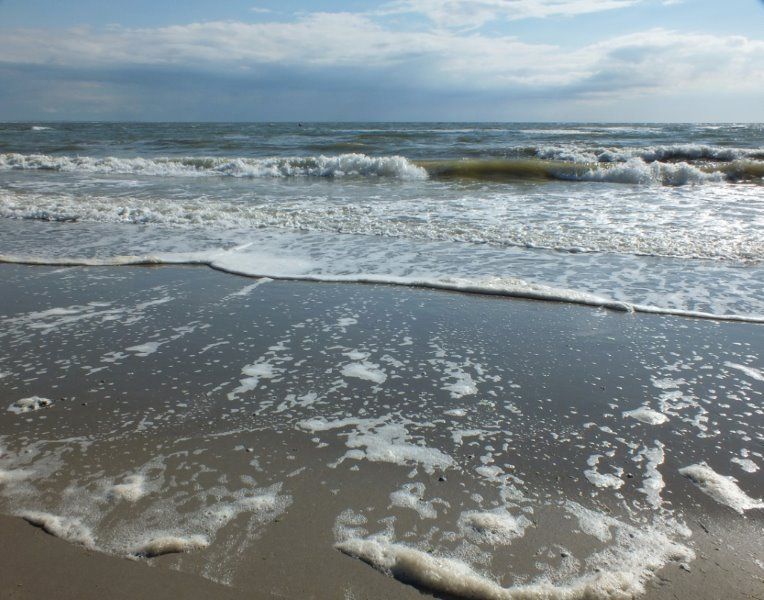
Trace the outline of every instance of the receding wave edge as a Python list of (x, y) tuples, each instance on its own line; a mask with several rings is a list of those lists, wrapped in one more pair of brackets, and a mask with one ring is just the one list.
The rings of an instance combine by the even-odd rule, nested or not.
[(493, 295), (554, 302), (602, 308), (624, 312), (642, 313), (722, 321), (764, 323), (764, 315), (719, 314), (619, 301), (590, 293), (530, 283), (519, 279), (497, 278), (487, 278), (476, 280), (464, 278), (424, 278), (366, 274), (338, 275), (259, 272), (243, 269), (224, 261), (224, 253), (185, 253), (158, 255), (128, 255), (103, 258), (43, 257), (12, 255), (0, 255), (0, 263), (58, 267), (77, 266), (93, 267), (118, 266), (204, 265), (216, 270), (236, 275), (258, 278), (330, 283), (355, 283), (393, 285), (444, 290), (481, 295)]

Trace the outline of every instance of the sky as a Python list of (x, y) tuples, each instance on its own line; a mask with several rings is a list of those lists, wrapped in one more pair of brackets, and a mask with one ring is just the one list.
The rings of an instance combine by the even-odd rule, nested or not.
[(734, 121), (764, 121), (764, 0), (394, 0), (295, 0), (133, 0), (124, 3), (99, 0), (0, 0), (0, 120), (261, 121)]

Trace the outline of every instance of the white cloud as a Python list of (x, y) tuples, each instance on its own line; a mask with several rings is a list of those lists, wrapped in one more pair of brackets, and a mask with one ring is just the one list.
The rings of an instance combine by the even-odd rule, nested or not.
[(622, 8), (641, 2), (643, 0), (395, 0), (382, 6), (377, 13), (382, 15), (411, 13), (422, 15), (440, 27), (463, 29), (475, 28), (497, 19), (515, 20), (531, 18), (543, 18), (555, 16), (571, 16)]
[[(395, 30), (370, 16), (356, 13), (314, 13), (299, 16), (292, 22), (210, 22), (154, 28), (131, 29), (116, 27), (103, 29), (77, 28), (58, 31), (28, 30), (5, 31), (0, 38), (0, 62), (61, 68), (115, 70), (148, 66), (240, 75), (270, 66), (288, 75), (290, 67), (338, 77), (348, 68), (387, 80), (390, 85), (459, 92), (526, 93), (614, 99), (638, 93), (702, 90), (755, 91), (764, 85), (764, 41), (742, 37), (676, 32), (658, 29), (616, 37), (575, 49), (525, 43), (513, 37), (447, 29)], [(519, 1), (513, 4), (554, 6), (583, 7), (591, 2)], [(493, 4), (499, 0), (474, 0)]]

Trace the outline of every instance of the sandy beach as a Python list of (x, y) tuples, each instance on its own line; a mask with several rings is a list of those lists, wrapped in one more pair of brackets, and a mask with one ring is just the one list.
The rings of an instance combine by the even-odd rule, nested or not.
[(0, 301), (0, 503), (3, 546), (0, 556), (2, 598), (146, 597), (417, 598), (422, 590), (440, 597), (499, 598), (535, 597), (756, 598), (763, 592), (761, 372), (751, 365), (763, 343), (764, 329), (746, 324), (627, 313), (571, 305), (380, 285), (322, 284), (236, 277), (201, 267), (54, 268), (1, 265), (5, 291)]

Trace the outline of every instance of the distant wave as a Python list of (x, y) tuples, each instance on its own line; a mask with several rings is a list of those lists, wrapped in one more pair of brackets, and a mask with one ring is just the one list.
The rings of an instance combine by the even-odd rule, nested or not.
[[(557, 154), (557, 159), (536, 158), (438, 160), (413, 161), (401, 156), (372, 156), (354, 153), (326, 156), (250, 158), (193, 157), (120, 158), (116, 157), (81, 157), (7, 153), (0, 154), (0, 170), (35, 170), (77, 173), (122, 174), (181, 177), (196, 176), (227, 176), (243, 178), (289, 177), (381, 177), (411, 180), (431, 178), (440, 179), (452, 178), (485, 181), (543, 180), (596, 181), (616, 183), (678, 185), (726, 181), (762, 182), (764, 178), (764, 161), (740, 158), (714, 163), (665, 162), (645, 156), (629, 156), (622, 160), (596, 158), (586, 163), (581, 156), (565, 154), (565, 149), (545, 149), (545, 154)], [(680, 156), (679, 152), (653, 148), (651, 156)], [(705, 150), (698, 149), (697, 156), (702, 156)]]
[(592, 147), (573, 144), (556, 145), (533, 146), (526, 148), (527, 152), (540, 159), (559, 160), (588, 163), (593, 162), (607, 163), (626, 162), (636, 158), (648, 162), (706, 161), (721, 162), (729, 162), (743, 160), (764, 160), (764, 148), (740, 148), (699, 144), (677, 144), (642, 147)]
[(46, 126), (32, 126), (31, 129), (33, 131), (41, 131), (50, 130), (53, 128)]

